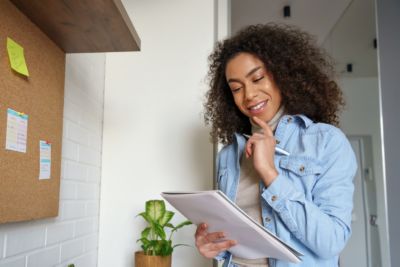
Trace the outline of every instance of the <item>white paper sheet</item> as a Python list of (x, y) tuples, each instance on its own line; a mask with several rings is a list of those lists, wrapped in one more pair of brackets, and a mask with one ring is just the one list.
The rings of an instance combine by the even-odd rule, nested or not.
[(7, 114), (7, 121), (6, 144), (6, 149), (19, 152), (26, 153), (27, 136), (28, 122), (28, 115), (20, 112), (15, 111), (9, 108), (8, 107)]
[(39, 179), (50, 179), (51, 175), (51, 144), (45, 141), (40, 140), (40, 170)]
[(195, 224), (207, 223), (209, 232), (222, 231), (226, 234), (226, 239), (238, 240), (238, 244), (228, 250), (235, 256), (248, 259), (253, 259), (269, 257), (289, 261), (296, 263), (302, 262), (300, 258), (301, 254), (282, 241), (272, 233), (256, 222), (245, 213), (235, 204), (226, 197), (221, 191), (215, 190), (211, 191), (187, 192), (165, 192), (161, 194), (167, 201), (186, 217)]

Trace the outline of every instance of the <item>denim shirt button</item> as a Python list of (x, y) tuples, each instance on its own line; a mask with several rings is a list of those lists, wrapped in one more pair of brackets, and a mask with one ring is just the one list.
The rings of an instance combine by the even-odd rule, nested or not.
[(299, 169), (301, 171), (299, 172), (304, 172), (305, 168), (302, 164)]
[(265, 220), (266, 223), (268, 223), (272, 220), (271, 219), (270, 217), (266, 217)]
[(274, 194), (271, 198), (272, 201), (276, 201), (278, 197), (275, 195)]
[(276, 144), (280, 144), (280, 141), (278, 140), (276, 140)]
[(292, 121), (292, 117), (289, 117), (287, 120), (288, 124), (289, 123)]

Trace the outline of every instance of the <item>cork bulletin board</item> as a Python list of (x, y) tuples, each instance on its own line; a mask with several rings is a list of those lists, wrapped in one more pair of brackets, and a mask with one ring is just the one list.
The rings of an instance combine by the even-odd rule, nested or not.
[[(65, 64), (65, 53), (57, 46), (12, 4), (7, 0), (0, 0), (0, 7), (0, 223), (20, 221), (58, 216), (61, 160), (61, 153), (63, 114)], [(28, 115), (28, 123), (26, 145), (26, 152), (19, 152), (6, 149), (7, 123), (8, 108)], [(11, 38), (24, 48), (24, 53), (29, 73), (29, 78), (12, 71), (7, 51), (7, 37)], [(40, 165), (40, 139), (51, 143), (51, 170), (49, 179), (39, 179)]]

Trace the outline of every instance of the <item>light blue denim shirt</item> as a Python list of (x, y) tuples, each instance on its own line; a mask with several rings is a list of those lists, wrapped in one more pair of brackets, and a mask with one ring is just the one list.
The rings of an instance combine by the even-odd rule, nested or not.
[[(279, 175), (267, 189), (260, 180), (262, 216), (263, 226), (304, 255), (300, 264), (296, 264), (271, 258), (269, 260), (270, 267), (306, 266), (311, 267), (338, 266), (338, 258), (351, 234), (351, 216), (353, 205), (353, 193), (354, 189), (353, 180), (357, 168), (355, 156), (351, 146), (342, 131), (332, 125), (321, 123), (315, 123), (303, 115), (285, 115), (280, 120), (275, 132), (277, 147), (281, 148), (290, 153), (289, 156), (275, 152), (275, 165)], [(217, 175), (218, 188), (226, 194), (231, 200), (235, 201), (240, 175), (240, 161), (246, 141), (242, 135), (235, 133), (235, 139), (233, 143), (224, 147), (219, 154), (217, 159), (218, 169)], [(223, 267), (236, 266), (231, 261), (231, 254), (227, 251), (217, 256), (217, 260), (225, 260)]]

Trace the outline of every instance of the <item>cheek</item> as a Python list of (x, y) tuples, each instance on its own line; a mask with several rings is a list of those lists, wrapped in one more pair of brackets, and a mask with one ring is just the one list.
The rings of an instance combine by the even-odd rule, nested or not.
[(235, 93), (237, 94), (233, 94), (233, 97), (235, 105), (241, 110), (242, 110), (242, 98), (241, 98), (239, 93)]
[(281, 105), (282, 101), (282, 97), (280, 93), (281, 92), (277, 92), (275, 96), (275, 98), (277, 101), (276, 102), (278, 103), (276, 103), (279, 107)]

